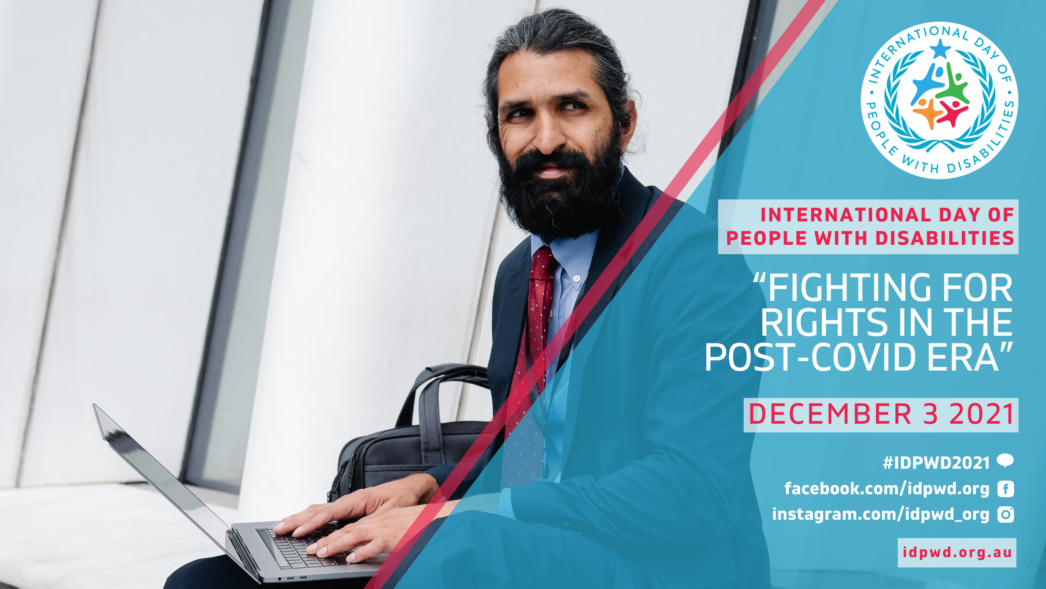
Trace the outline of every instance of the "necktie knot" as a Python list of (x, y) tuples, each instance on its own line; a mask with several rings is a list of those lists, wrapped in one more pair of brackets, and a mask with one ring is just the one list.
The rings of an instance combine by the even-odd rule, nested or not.
[(534, 253), (530, 276), (530, 280), (542, 280), (551, 281), (554, 276), (556, 268), (558, 264), (553, 255), (551, 249), (547, 246), (543, 246)]

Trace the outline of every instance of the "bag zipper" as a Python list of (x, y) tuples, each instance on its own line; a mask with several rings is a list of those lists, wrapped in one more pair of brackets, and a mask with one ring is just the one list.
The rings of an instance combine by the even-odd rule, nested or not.
[(349, 463), (347, 462), (341, 465), (332, 484), (331, 489), (328, 491), (327, 498), (328, 503), (335, 501), (338, 497), (338, 493), (342, 477), (344, 474)]

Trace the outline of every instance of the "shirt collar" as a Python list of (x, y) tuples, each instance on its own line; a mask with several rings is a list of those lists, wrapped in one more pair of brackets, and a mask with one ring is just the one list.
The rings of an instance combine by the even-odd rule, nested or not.
[(582, 282), (587, 279), (598, 236), (599, 229), (575, 238), (567, 238), (561, 237), (554, 240), (551, 244), (547, 244), (537, 235), (531, 234), (530, 239), (532, 256), (542, 246), (549, 246), (555, 259), (571, 278), (578, 276)]

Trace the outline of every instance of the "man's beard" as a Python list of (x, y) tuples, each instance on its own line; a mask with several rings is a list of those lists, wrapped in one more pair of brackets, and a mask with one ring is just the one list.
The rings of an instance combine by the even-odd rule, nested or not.
[[(594, 164), (580, 151), (556, 151), (546, 156), (537, 150), (532, 150), (518, 157), (514, 170), (500, 149), (498, 155), (501, 184), (500, 198), (513, 221), (524, 230), (537, 235), (548, 242), (560, 237), (578, 237), (598, 229), (622, 215), (618, 188), (622, 155), (619, 145), (620, 131), (615, 126), (608, 140), (596, 155)], [(543, 165), (550, 163), (563, 170), (571, 170), (574, 175), (546, 180), (537, 176)]]

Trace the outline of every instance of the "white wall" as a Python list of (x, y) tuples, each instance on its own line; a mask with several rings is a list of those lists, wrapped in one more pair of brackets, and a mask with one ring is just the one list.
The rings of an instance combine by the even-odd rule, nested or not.
[(95, 2), (84, 0), (0, 0), (0, 488), (12, 487), (15, 483), (49, 288), (87, 67), (95, 18)]
[(533, 2), (344, 2), (331, 0), (315, 2), (294, 147), (240, 503), (241, 518), (276, 517), (322, 500), (335, 470), (338, 450), (347, 439), (393, 426), (400, 403), (418, 371), (428, 364), (466, 359), (496, 202), (496, 163), (485, 148), (480, 87), (491, 44), (503, 26), (525, 14)]
[(260, 18), (261, 0), (152, 0), (104, 0), (64, 245), (61, 251), (38, 392), (31, 421), (22, 482), (23, 486), (132, 479), (129, 469), (101, 442), (89, 404), (96, 401), (175, 473), (181, 463), (233, 181)]

